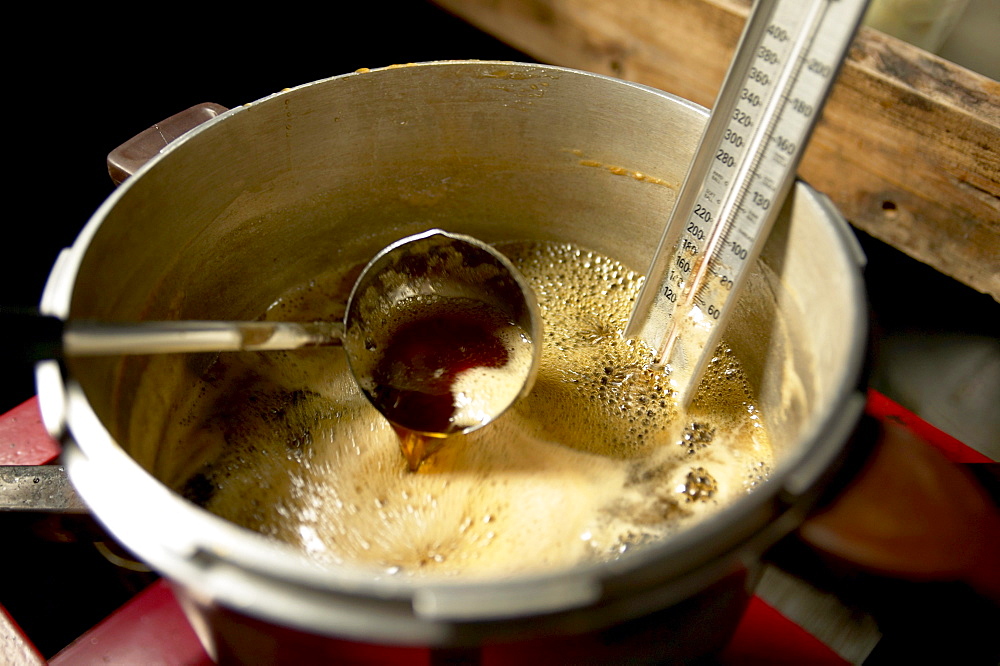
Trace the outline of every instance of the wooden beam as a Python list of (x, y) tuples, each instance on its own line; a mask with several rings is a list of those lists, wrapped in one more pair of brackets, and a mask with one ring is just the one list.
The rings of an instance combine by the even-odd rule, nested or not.
[[(799, 176), (830, 197), (854, 226), (1000, 302), (1000, 84), (876, 30), (861, 28), (800, 166)], [(707, 106), (713, 105), (749, 10), (749, 2), (740, 0), (489, 0), (434, 0), (436, 4), (541, 62), (607, 74), (659, 88)]]

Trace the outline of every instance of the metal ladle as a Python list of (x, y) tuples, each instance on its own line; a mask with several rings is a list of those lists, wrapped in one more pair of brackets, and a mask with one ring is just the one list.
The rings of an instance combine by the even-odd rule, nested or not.
[[(426, 440), (474, 430), (495, 419), (533, 386), (540, 354), (541, 322), (533, 292), (510, 261), (491, 246), (471, 237), (432, 229), (400, 240), (381, 250), (364, 268), (351, 291), (344, 321), (318, 322), (169, 321), (120, 323), (77, 320), (38, 315), (23, 316), (4, 314), (6, 329), (21, 338), (32, 360), (103, 355), (285, 350), (342, 344), (355, 380), (370, 401), (391, 421), (404, 440), (404, 451), (413, 470), (437, 447), (429, 447)], [(429, 428), (425, 410), (397, 410), (387, 397), (398, 403), (401, 392), (412, 395), (441, 389), (428, 387), (428, 377), (410, 372), (387, 374), (380, 371), (379, 361), (394, 344), (406, 344), (408, 340), (395, 338), (401, 325), (449, 312), (486, 314), (493, 322), (520, 330), (523, 361), (506, 374), (500, 397), (483, 403), (475, 420), (440, 419)], [(442, 339), (425, 350), (433, 357), (439, 345), (456, 343)], [(471, 391), (492, 391), (480, 380)], [(418, 365), (427, 359), (414, 359)]]

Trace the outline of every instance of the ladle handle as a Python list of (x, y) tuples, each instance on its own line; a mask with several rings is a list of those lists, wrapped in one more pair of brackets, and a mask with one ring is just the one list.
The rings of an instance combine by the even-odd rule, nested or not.
[(63, 320), (57, 317), (22, 311), (4, 311), (0, 315), (0, 325), (10, 334), (12, 346), (31, 361), (69, 357), (172, 353), (293, 350), (305, 347), (339, 345), (344, 331), (343, 322), (313, 322), (163, 321), (125, 323), (111, 323), (81, 320)]

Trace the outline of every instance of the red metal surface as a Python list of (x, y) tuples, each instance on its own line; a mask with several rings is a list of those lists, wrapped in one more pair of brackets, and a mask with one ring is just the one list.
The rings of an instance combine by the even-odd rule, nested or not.
[(812, 635), (789, 620), (774, 608), (755, 595), (731, 640), (720, 655), (718, 661), (719, 666), (775, 666), (808, 664), (812, 666), (842, 666), (848, 662)]
[(32, 398), (0, 417), (0, 465), (35, 465), (48, 464), (58, 457), (61, 451), (60, 445), (49, 436), (42, 423), (37, 398)]
[[(51, 664), (110, 663), (131, 663), (200, 666), (212, 663), (187, 620), (170, 586), (162, 580), (153, 584), (53, 657)], [(819, 640), (792, 622), (758, 597), (754, 597), (739, 624), (735, 634), (720, 656), (719, 665), (748, 666), (759, 664), (813, 664), (839, 666), (847, 663)], [(0, 418), (0, 464), (46, 464), (58, 456), (60, 446), (47, 435), (38, 414), (37, 399), (31, 399)], [(869, 395), (868, 413), (880, 419), (889, 419), (906, 426), (943, 451), (955, 462), (989, 462), (987, 458), (923, 421), (884, 396), (873, 391)], [(20, 636), (24, 644), (30, 648), (30, 637)]]
[(879, 392), (869, 389), (867, 399), (866, 410), (868, 414), (882, 421), (892, 421), (907, 428), (923, 440), (943, 452), (948, 459), (957, 463), (992, 463), (992, 459), (935, 427)]
[(53, 657), (48, 663), (54, 665), (75, 666), (79, 664), (158, 664), (182, 666), (199, 666), (213, 664), (184, 615), (169, 585), (161, 579), (146, 588), (121, 608)]
[[(58, 666), (97, 663), (138, 664), (161, 664), (183, 666), (201, 666), (213, 663), (198, 641), (168, 584), (158, 581), (54, 657), (49, 663)], [(844, 666), (846, 662), (816, 638), (790, 621), (759, 598), (754, 597), (733, 638), (718, 659), (719, 666), (742, 666), (794, 664), (811, 664), (817, 666)], [(406, 654), (402, 664), (425, 664), (430, 662), (429, 651), (415, 648)]]

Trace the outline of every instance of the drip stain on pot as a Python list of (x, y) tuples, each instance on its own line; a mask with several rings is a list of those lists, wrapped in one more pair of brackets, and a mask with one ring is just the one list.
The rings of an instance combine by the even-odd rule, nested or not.
[[(510, 243), (499, 246), (519, 268), (537, 295), (546, 331), (535, 389), (487, 428), (450, 438), (415, 474), (406, 467), (394, 431), (356, 388), (340, 348), (221, 355), (192, 390), (189, 413), (179, 416), (166, 434), (168, 448), (198, 450), (197, 469), (155, 469), (188, 499), (236, 523), (295, 546), (319, 562), (372, 569), (380, 575), (488, 577), (571, 566), (581, 562), (612, 559), (666, 538), (744, 495), (765, 478), (772, 462), (770, 446), (738, 360), (726, 346), (720, 347), (700, 395), (686, 414), (678, 413), (665, 376), (643, 344), (620, 336), (643, 278), (612, 259), (566, 243)], [(342, 317), (350, 271), (330, 271), (289, 292), (263, 315), (277, 319)]]
[(638, 171), (624, 167), (615, 165), (610, 165), (594, 159), (586, 158), (584, 152), (578, 149), (572, 149), (567, 151), (579, 158), (578, 164), (585, 167), (603, 169), (614, 175), (623, 176), (627, 176), (637, 181), (648, 183), (668, 188), (675, 191), (679, 189), (679, 184), (666, 181), (660, 178)]

